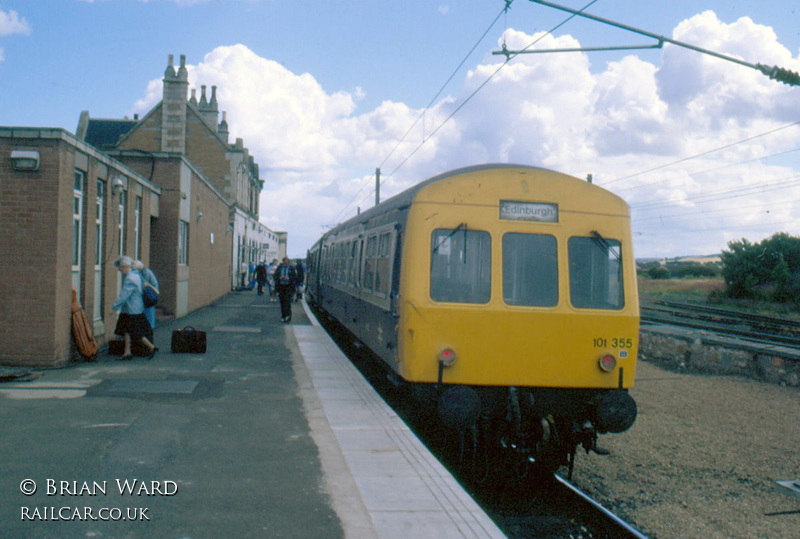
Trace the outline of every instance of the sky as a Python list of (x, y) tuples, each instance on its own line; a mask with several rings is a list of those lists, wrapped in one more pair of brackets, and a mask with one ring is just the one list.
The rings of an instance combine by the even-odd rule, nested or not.
[[(554, 2), (640, 31), (634, 32), (527, 0), (514, 0), (506, 11), (504, 0), (0, 0), (0, 126), (60, 127), (75, 134), (81, 110), (96, 118), (142, 117), (160, 101), (168, 55), (186, 55), (191, 89), (216, 85), (220, 111), (225, 111), (232, 141), (240, 136), (259, 166), (264, 185), (259, 219), (273, 230), (288, 231), (288, 255), (300, 258), (326, 229), (374, 205), (375, 170), (381, 168), (381, 200), (431, 176), (460, 167), (484, 163), (516, 163), (543, 167), (592, 180), (622, 197), (631, 205), (635, 257), (652, 258), (717, 254), (742, 238), (754, 243), (781, 231), (800, 237), (800, 88), (772, 80), (751, 66), (759, 63), (800, 72), (800, 4), (786, 0), (562, 0)], [(610, 51), (556, 52), (502, 56), (503, 45), (510, 51), (617, 47)], [(657, 35), (718, 54), (723, 58), (671, 43), (655, 48)]]

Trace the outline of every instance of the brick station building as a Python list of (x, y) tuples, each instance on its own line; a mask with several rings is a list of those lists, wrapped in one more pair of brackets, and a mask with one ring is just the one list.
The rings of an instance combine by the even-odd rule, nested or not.
[(110, 309), (120, 290), (121, 277), (112, 263), (121, 253), (140, 260), (157, 274), (161, 294), (158, 309), (165, 316), (181, 316), (213, 302), (240, 284), (241, 268), (252, 262), (282, 257), (286, 248), (286, 233), (274, 232), (258, 222), (259, 197), (265, 181), (258, 177), (258, 166), (240, 138), (230, 145), (224, 113), (219, 124), (215, 87), (209, 101), (203, 86), (201, 100), (187, 99), (188, 79), (184, 56), (176, 73), (171, 55), (165, 72), (163, 100), (141, 119), (97, 120), (82, 112), (76, 135), (59, 128), (0, 127), (0, 293), (4, 299), (0, 317), (0, 365), (25, 366), (58, 366), (78, 358), (71, 335), (71, 301), (73, 288), (102, 347), (112, 338), (117, 316)]

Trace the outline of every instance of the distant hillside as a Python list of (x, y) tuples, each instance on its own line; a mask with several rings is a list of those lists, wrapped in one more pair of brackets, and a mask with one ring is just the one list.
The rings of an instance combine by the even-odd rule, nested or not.
[(712, 255), (702, 255), (684, 256), (664, 258), (643, 258), (637, 259), (637, 263), (644, 264), (658, 262), (665, 265), (668, 264), (687, 264), (691, 263), (704, 264), (708, 263), (721, 264), (721, 254), (714, 254)]

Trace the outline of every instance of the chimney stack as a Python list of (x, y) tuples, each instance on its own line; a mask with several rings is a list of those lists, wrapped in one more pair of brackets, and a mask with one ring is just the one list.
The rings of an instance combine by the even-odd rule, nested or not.
[(175, 153), (185, 153), (186, 145), (186, 118), (188, 83), (188, 72), (185, 66), (185, 55), (181, 55), (180, 67), (176, 75), (173, 64), (173, 54), (168, 56), (168, 65), (165, 71), (163, 82), (161, 151)]

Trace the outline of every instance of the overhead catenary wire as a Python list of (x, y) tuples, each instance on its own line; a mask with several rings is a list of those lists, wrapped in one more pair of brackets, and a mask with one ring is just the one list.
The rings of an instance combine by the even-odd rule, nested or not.
[[(551, 7), (658, 40), (657, 44), (650, 45), (651, 48), (661, 48), (665, 42), (677, 46), (686, 48), (757, 70), (771, 79), (793, 86), (800, 86), (800, 74), (775, 66), (768, 66), (760, 63), (754, 64), (699, 47), (641, 30), (619, 23), (574, 10), (542, 0), (531, 0), (532, 2)], [(702, 204), (716, 200), (753, 195), (755, 191), (764, 192), (795, 187), (797, 179), (777, 184), (771, 182), (731, 189), (726, 189), (714, 194), (705, 193), (689, 197), (684, 197), (632, 206), (632, 210), (653, 209), (674, 202), (698, 201)], [(660, 170), (727, 149), (796, 125), (800, 122), (794, 122), (764, 133), (723, 146), (603, 183), (604, 188), (614, 183)], [(762, 157), (734, 165), (729, 165), (694, 173), (690, 175), (706, 174), (711, 171), (760, 160)], [(647, 182), (631, 188), (651, 187), (665, 179), (655, 182)], [(514, 52), (503, 47), (502, 51), (493, 53), (508, 56)], [(789, 150), (772, 155), (782, 155), (797, 150)], [(579, 50), (609, 50), (614, 48), (584, 49)], [(566, 52), (566, 50), (543, 51), (546, 52)], [(637, 46), (632, 48), (646, 48), (646, 46)]]
[(421, 113), (381, 163), (378, 168), (382, 167), (394, 153), (403, 141), (407, 138), (414, 128), (426, 114), (455, 76), (459, 72), (466, 62), (497, 22), (509, 9), (513, 0), (505, 0), (505, 6), (492, 22), (455, 69), (437, 92), (429, 102)]
[(651, 168), (646, 170), (608, 181), (602, 184), (604, 187), (617, 182), (666, 168), (688, 161), (724, 150), (777, 132), (795, 126), (800, 125), (800, 121), (793, 122), (753, 136), (749, 137), (712, 149)]
[[(513, 0), (504, 0), (505, 4), (503, 8), (497, 15), (487, 28), (436, 93), (430, 100), (426, 106), (382, 161), (377, 169), (381, 169), (403, 142), (409, 136), (420, 121), (428, 112), (444, 90), (447, 87), (491, 30), (497, 23), (500, 18), (508, 12)], [(365, 183), (358, 191), (354, 197), (345, 206), (337, 217), (337, 219), (347, 211), (352, 203), (357, 199), (363, 190), (370, 183)]]
[[(494, 71), (469, 95), (433, 130), (388, 174), (384, 174), (384, 179), (382, 183), (386, 182), (401, 168), (437, 133), (468, 103), (512, 60), (517, 56), (511, 55)], [(569, 16), (533, 41), (526, 47), (522, 50), (528, 50), (541, 40), (555, 31), (577, 16), (574, 14)], [(585, 10), (594, 4), (599, 0), (590, 0), (580, 11)], [(505, 13), (510, 5), (510, 2), (506, 2), (506, 5), (500, 15)], [(370, 193), (362, 200), (364, 201), (373, 194)], [(348, 208), (347, 206), (339, 215), (341, 216)], [(492, 24), (496, 23), (496, 19)], [(352, 201), (347, 205), (352, 204)]]
[[(765, 194), (788, 189), (796, 189), (800, 182), (800, 176), (792, 175), (777, 180), (750, 184), (731, 189), (724, 189), (708, 192), (686, 197), (676, 197), (651, 203), (635, 204), (631, 206), (631, 212), (636, 213), (646, 212), (647, 217), (634, 217), (634, 222), (643, 224), (646, 222), (661, 221), (662, 226), (659, 231), (637, 232), (639, 236), (654, 236), (674, 233), (678, 234), (703, 232), (720, 230), (751, 229), (767, 227), (785, 226), (789, 223), (763, 222), (757, 223), (741, 224), (741, 215), (736, 213), (736, 210), (764, 207), (774, 209), (782, 205), (798, 203), (798, 200), (784, 200), (777, 202), (766, 202), (744, 206), (734, 207), (727, 206), (723, 208), (690, 212), (676, 212), (665, 215), (653, 213), (660, 208), (674, 207), (679, 203), (692, 203), (691, 208), (695, 209), (700, 206), (707, 203), (746, 197), (750, 198), (759, 194)], [(720, 226), (708, 228), (690, 228), (686, 230), (664, 229), (664, 220), (674, 223), (679, 222), (685, 224), (689, 220), (698, 221), (704, 217), (708, 219), (712, 213), (723, 214), (719, 217), (726, 217), (732, 214), (737, 216), (737, 223), (726, 225), (724, 229)], [(768, 210), (762, 213), (769, 218), (774, 217)], [(693, 215), (702, 215), (691, 219), (686, 218)]]
[(656, 39), (660, 44), (664, 42), (692, 50), (757, 70), (771, 79), (793, 86), (800, 86), (800, 74), (777, 66), (769, 66), (759, 63), (755, 64), (693, 45), (669, 38), (596, 16), (584, 13), (585, 8), (577, 10), (542, 0), (528, 0), (535, 3), (563, 11), (625, 30)]
[[(794, 199), (792, 200), (783, 200), (779, 202), (763, 202), (756, 204), (751, 204), (736, 206), (726, 206), (721, 208), (711, 209), (703, 209), (692, 212), (661, 214), (655, 214), (649, 211), (647, 216), (637, 218), (636, 222), (659, 221), (663, 222), (666, 220), (680, 219), (682, 223), (690, 219), (693, 220), (700, 220), (707, 217), (712, 214), (722, 214), (722, 218), (728, 215), (738, 215), (738, 211), (766, 207), (773, 208), (800, 203), (800, 199)], [(766, 213), (771, 212), (768, 209)]]
[(788, 224), (784, 222), (778, 223), (766, 223), (746, 224), (731, 226), (721, 226), (698, 229), (678, 230), (664, 230), (645, 233), (637, 232), (636, 235), (659, 236), (667, 235), (670, 236), (674, 236), (684, 234), (695, 234), (699, 232), (709, 232), (716, 231), (725, 232), (733, 230), (756, 229), (767, 227), (775, 227), (776, 224), (783, 225)]
[(783, 189), (793, 187), (800, 184), (800, 176), (795, 175), (780, 179), (777, 183), (761, 183), (744, 185), (736, 188), (718, 190), (685, 197), (677, 197), (670, 199), (653, 202), (644, 203), (631, 206), (632, 210), (639, 210), (656, 208), (666, 203), (675, 202), (682, 202), (699, 201), (706, 202), (738, 197), (746, 196), (755, 192), (765, 192)]
[[(430, 133), (428, 137), (424, 140), (391, 172), (389, 176), (393, 175), (399, 169), (434, 135), (485, 87), (516, 55), (516, 54), (507, 57), (505, 61), (494, 71), (469, 95)], [(528, 50), (542, 39), (556, 30), (578, 15), (572, 15), (561, 22), (526, 46), (522, 51)], [(591, 0), (581, 11), (586, 9), (599, 0)]]
[(669, 180), (673, 180), (688, 177), (696, 177), (705, 175), (713, 172), (717, 172), (724, 169), (738, 167), (743, 165), (761, 161), (765, 159), (781, 156), (800, 151), (800, 147), (756, 157), (742, 161), (727, 164), (697, 171), (688, 172), (680, 175), (667, 177), (653, 182), (643, 183), (633, 186), (620, 189), (616, 191), (618, 193), (631, 191), (646, 187), (652, 187), (658, 184)]

